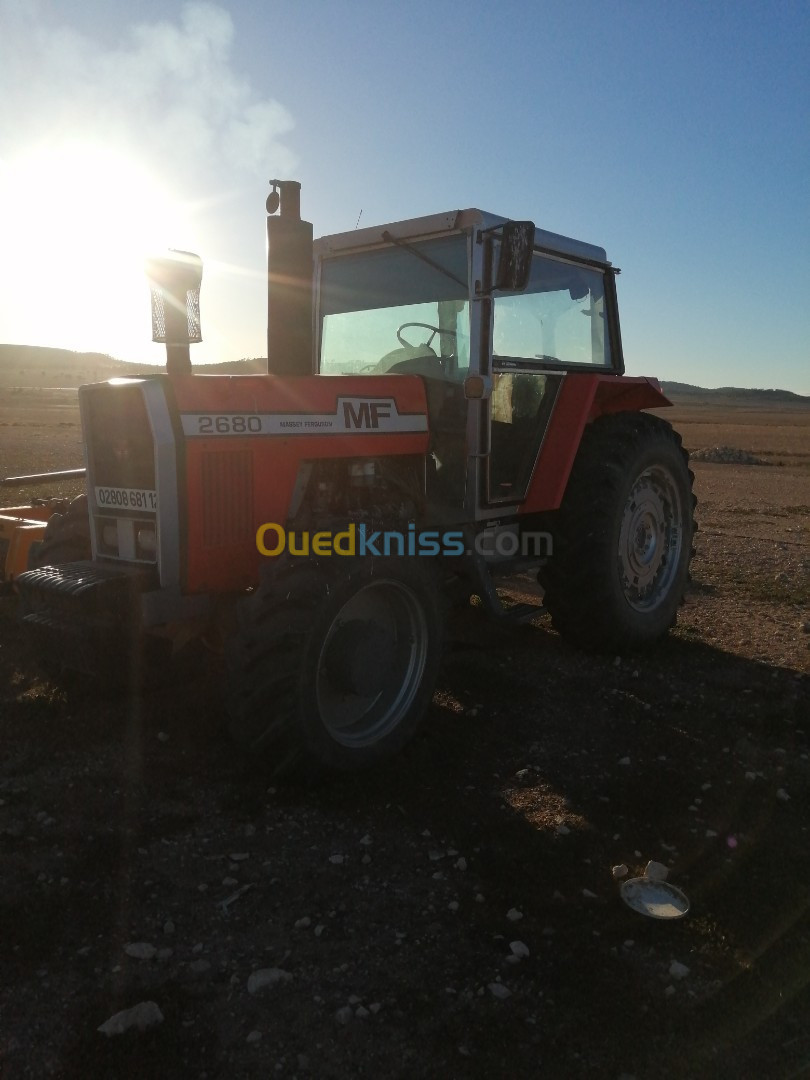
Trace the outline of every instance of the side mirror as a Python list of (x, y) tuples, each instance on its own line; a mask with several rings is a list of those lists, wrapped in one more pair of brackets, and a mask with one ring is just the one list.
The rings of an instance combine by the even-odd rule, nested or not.
[(501, 237), (500, 252), (494, 286), (497, 290), (521, 292), (527, 287), (531, 272), (535, 233), (535, 224), (530, 221), (508, 221), (503, 227)]

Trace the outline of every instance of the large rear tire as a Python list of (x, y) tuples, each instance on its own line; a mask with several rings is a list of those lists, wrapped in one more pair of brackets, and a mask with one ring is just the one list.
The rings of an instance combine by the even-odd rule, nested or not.
[(394, 755), (411, 738), (432, 697), (440, 659), (441, 626), (435, 581), (420, 561), (382, 557), (361, 559), (334, 557), (328, 560), (299, 562), (274, 567), (254, 594), (241, 603), (238, 628), (227, 645), (227, 702), (232, 738), (247, 751), (265, 756), (274, 775), (325, 770), (349, 771), (369, 767)]
[(552, 529), (553, 551), (539, 578), (545, 590), (544, 603), (552, 615), (553, 625), (566, 638), (584, 647), (613, 650), (642, 648), (661, 638), (675, 623), (689, 579), (689, 567), (693, 551), (695, 497), (692, 492), (693, 477), (679, 435), (662, 419), (642, 413), (622, 413), (599, 418), (586, 428), (561, 506)]

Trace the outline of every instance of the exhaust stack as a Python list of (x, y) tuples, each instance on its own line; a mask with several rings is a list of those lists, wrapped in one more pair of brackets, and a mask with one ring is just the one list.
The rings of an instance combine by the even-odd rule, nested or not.
[(300, 218), (300, 182), (272, 180), (273, 189), (267, 200), (268, 286), (268, 373), (279, 375), (308, 375), (313, 373), (312, 340), (313, 248), (313, 225)]
[(202, 259), (191, 252), (172, 250), (165, 256), (148, 260), (146, 270), (152, 293), (152, 341), (166, 344), (167, 373), (171, 375), (190, 374), (192, 370), (189, 345), (202, 341), (200, 317), (199, 294), (202, 277)]

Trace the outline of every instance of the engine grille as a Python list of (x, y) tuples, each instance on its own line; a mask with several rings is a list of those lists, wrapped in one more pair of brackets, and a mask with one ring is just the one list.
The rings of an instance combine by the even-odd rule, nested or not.
[(209, 548), (243, 542), (253, 537), (253, 493), (252, 456), (249, 451), (207, 452), (202, 461), (203, 516), (203, 546)]
[(153, 438), (140, 386), (102, 384), (83, 388), (82, 392), (88, 404), (89, 429), (86, 433), (96, 485), (153, 490), (155, 486), (155, 471)]

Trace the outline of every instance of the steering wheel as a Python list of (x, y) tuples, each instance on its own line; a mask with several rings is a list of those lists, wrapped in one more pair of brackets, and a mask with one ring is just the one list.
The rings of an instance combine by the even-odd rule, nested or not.
[(449, 329), (444, 329), (422, 322), (406, 322), (399, 327), (396, 333), (397, 339), (403, 347), (410, 348), (415, 348), (402, 337), (402, 331), (410, 327), (417, 327), (426, 329), (432, 332), (430, 338), (424, 344), (429, 347), (436, 334), (444, 334), (456, 338), (456, 332)]

